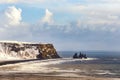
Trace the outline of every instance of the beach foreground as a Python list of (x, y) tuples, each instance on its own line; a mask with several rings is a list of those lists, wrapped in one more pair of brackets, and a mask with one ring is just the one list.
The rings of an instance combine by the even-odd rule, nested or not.
[(86, 76), (82, 77), (70, 77), (56, 76), (45, 76), (37, 74), (38, 75), (32, 74), (14, 74), (4, 75), (0, 74), (0, 80), (120, 80), (119, 78), (98, 78)]
[[(98, 70), (99, 68), (101, 69), (101, 65), (96, 66), (93, 64), (83, 64), (83, 63), (96, 60), (97, 59), (90, 58), (83, 60), (85, 59), (80, 60), (82, 59), (63, 58), (62, 59), (58, 59), (42, 60), (34, 60), (12, 61), (8, 61), (0, 62), (0, 80), (120, 80), (119, 73), (118, 71), (118, 74), (112, 73), (106, 70)], [(73, 66), (73, 62), (77, 62), (76, 61), (80, 64), (74, 64)], [(106, 64), (109, 66), (111, 65)], [(103, 65), (102, 66), (103, 68)]]

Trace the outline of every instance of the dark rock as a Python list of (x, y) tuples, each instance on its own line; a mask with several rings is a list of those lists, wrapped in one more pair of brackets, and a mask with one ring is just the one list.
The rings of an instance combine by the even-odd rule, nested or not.
[(83, 56), (81, 52), (80, 51), (79, 58), (81, 58), (81, 60)]
[(78, 56), (76, 52), (73, 56), (73, 58), (78, 58)]
[(76, 52), (73, 56), (73, 58), (81, 58), (79, 59), (85, 58), (86, 59), (87, 58), (86, 54), (84, 54), (80, 52), (79, 57), (77, 53)]

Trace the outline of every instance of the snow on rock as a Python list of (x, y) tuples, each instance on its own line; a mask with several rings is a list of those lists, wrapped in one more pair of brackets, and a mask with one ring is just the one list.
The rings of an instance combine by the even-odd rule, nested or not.
[(4, 60), (15, 59), (39, 59), (37, 58), (42, 59), (57, 58), (59, 58), (59, 56), (56, 51), (56, 50), (52, 44), (48, 44), (34, 43), (25, 42), (11, 41), (0, 41), (0, 60)]

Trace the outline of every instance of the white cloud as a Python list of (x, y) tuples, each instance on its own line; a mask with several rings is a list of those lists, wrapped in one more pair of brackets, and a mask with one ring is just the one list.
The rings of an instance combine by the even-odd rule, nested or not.
[(0, 3), (15, 3), (19, 0), (0, 0)]
[(80, 28), (80, 29), (89, 30), (96, 30), (109, 31), (114, 32), (119, 30), (120, 29), (119, 24), (120, 26), (120, 10), (119, 12), (120, 5), (119, 7), (118, 3), (113, 4), (113, 6), (110, 2), (110, 4), (106, 3), (103, 4), (99, 3), (101, 4), (96, 4), (80, 5), (81, 4), (68, 6), (66, 8), (58, 10), (62, 15), (62, 11), (64, 13), (68, 13), (69, 15), (77, 17), (76, 19), (78, 19), (77, 24), (76, 22), (76, 26)]
[[(47, 3), (58, 3), (58, 0), (49, 0), (51, 1), (47, 0), (0, 0), (0, 3), (21, 3), (34, 4)], [(87, 3), (120, 3), (120, 0), (83, 0)], [(67, 3), (71, 3), (71, 1), (67, 0), (60, 0), (59, 3), (63, 2)], [(72, 2), (81, 3), (80, 1), (79, 1), (74, 1)]]
[(9, 7), (5, 10), (0, 12), (0, 18), (1, 16), (0, 21), (0, 28), (2, 26), (3, 27), (7, 27), (16, 26), (21, 24), (22, 16), (21, 18), (22, 10), (19, 8), (14, 7), (16, 6), (12, 6), (10, 7)]
[(112, 32), (119, 31), (120, 27), (119, 28), (120, 22), (119, 24), (120, 20), (119, 21), (115, 20), (101, 19), (95, 19), (94, 18), (84, 21), (80, 20), (82, 21), (78, 20), (77, 25), (78, 28), (85, 30), (98, 31), (107, 31)]
[[(47, 0), (0, 0), (0, 3), (20, 3), (33, 4), (38, 4), (46, 2), (51, 2), (51, 1)], [(52, 1), (53, 2), (57, 1), (56, 0), (52, 0)]]
[(100, 0), (107, 3), (120, 3), (120, 0)]
[[(77, 22), (72, 22), (70, 23), (69, 21), (64, 24), (59, 25), (53, 21), (53, 16), (54, 16), (52, 12), (47, 9), (46, 10), (45, 14), (41, 21), (41, 23), (33, 25), (34, 24), (29, 23), (29, 25), (21, 25), (22, 21), (22, 16), (21, 18), (22, 10), (19, 8), (14, 7), (16, 6), (10, 6), (12, 7), (8, 7), (4, 12), (0, 13), (0, 39), (14, 40), (29, 41), (36, 41), (53, 42), (57, 42), (55, 43), (61, 45), (59, 41), (67, 43), (66, 44), (67, 46), (66, 49), (73, 48), (68, 46), (67, 44), (73, 43), (75, 41), (78, 45), (76, 48), (80, 45), (82, 45), (78, 42), (84, 43), (82, 44), (84, 45), (80, 47), (85, 49), (89, 43), (92, 43), (87, 41), (92, 39), (94, 43), (94, 39), (101, 40), (101, 41), (105, 38), (107, 38), (108, 40), (104, 41), (107, 43), (109, 40), (109, 37), (105, 34), (110, 34), (110, 35), (111, 41), (112, 40), (116, 39), (115, 40), (119, 37), (119, 33), (118, 32), (118, 37), (112, 38), (111, 37), (115, 35), (111, 35), (111, 33), (106, 33), (106, 29), (108, 31), (115, 32), (116, 30), (120, 30), (120, 29), (118, 26), (120, 25), (120, 21), (119, 16), (117, 11), (112, 13), (113, 9), (112, 10), (105, 7), (104, 9), (101, 9), (101, 7), (93, 7), (87, 6), (89, 7), (83, 6), (77, 6), (70, 9), (69, 7), (69, 12), (67, 12), (67, 9), (65, 9), (67, 13), (65, 14), (71, 14), (73, 15), (71, 16), (76, 16), (76, 14), (78, 19), (79, 17), (79, 21)], [(100, 37), (99, 34), (103, 34), (102, 33), (106, 35), (101, 35), (101, 37), (100, 39), (96, 39)], [(101, 30), (99, 31), (89, 31), (87, 30)], [(71, 15), (68, 15), (69, 19), (74, 20), (70, 17)], [(48, 23), (48, 25), (41, 24), (44, 23)], [(88, 46), (88, 49), (92, 49), (89, 47), (92, 45)], [(9, 27), (4, 27), (4, 25), (6, 25)], [(82, 42), (81, 42), (81, 38), (84, 41)], [(95, 47), (95, 49), (97, 45), (96, 45), (92, 47)], [(62, 46), (61, 48), (65, 49), (63, 48), (66, 48)], [(61, 11), (62, 15), (64, 14)], [(17, 27), (12, 27), (12, 26), (16, 26)], [(53, 11), (51, 8), (49, 9)], [(57, 15), (57, 13), (53, 13), (55, 14)], [(80, 17), (78, 16), (82, 16), (82, 18)], [(90, 37), (94, 37), (93, 39)], [(110, 46), (106, 46), (106, 48), (108, 47)], [(106, 11), (107, 9), (108, 11), (108, 12)], [(64, 16), (63, 19), (65, 19)], [(88, 42), (87, 45), (86, 42)], [(92, 46), (94, 44), (93, 42)], [(72, 13), (74, 12), (75, 14)], [(52, 26), (51, 24), (52, 22)], [(65, 40), (66, 38), (66, 42)], [(118, 40), (120, 40), (119, 38)], [(98, 49), (100, 49), (99, 47)], [(82, 30), (83, 29), (85, 30)], [(99, 41), (98, 42), (99, 44)], [(118, 42), (119, 44), (119, 41)]]
[(91, 2), (92, 3), (120, 3), (120, 0), (84, 0), (89, 3)]
[(14, 26), (19, 25), (22, 19), (21, 15), (22, 11), (19, 7), (18, 9), (14, 6), (10, 6), (12, 7), (9, 7), (5, 10), (4, 15), (5, 22), (7, 26), (12, 26), (10, 25)]
[(19, 38), (20, 36), (24, 36), (23, 37), (28, 34), (29, 34), (29, 29), (27, 24), (22, 22), (22, 18), (21, 13), (22, 15), (22, 10), (19, 8), (14, 7), (16, 6), (11, 6), (9, 7), (3, 11), (0, 12), (0, 39), (10, 39), (11, 37), (11, 39), (16, 37)]
[(54, 22), (53, 19), (53, 13), (51, 12), (47, 9), (46, 10), (45, 15), (42, 20), (43, 24), (44, 23), (52, 24)]
[(18, 4), (20, 2), (21, 3), (34, 4), (39, 4), (47, 1), (45, 0), (28, 0), (30, 1), (26, 0), (17, 0)]

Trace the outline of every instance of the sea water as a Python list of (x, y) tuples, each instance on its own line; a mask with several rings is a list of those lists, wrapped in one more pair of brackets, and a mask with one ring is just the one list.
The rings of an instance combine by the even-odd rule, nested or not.
[[(95, 58), (92, 60), (87, 60), (79, 61), (75, 60), (77, 61), (65, 62), (61, 64), (63, 65), (58, 65), (57, 67), (61, 66), (59, 67), (66, 69), (74, 69), (77, 73), (78, 71), (78, 74), (91, 76), (106, 77), (115, 77), (120, 78), (120, 52), (113, 52), (97, 51), (83, 51), (80, 53), (83, 53), (87, 55), (87, 57), (91, 58)], [(78, 53), (78, 56), (80, 52), (70, 51), (61, 51), (57, 53), (60, 53), (58, 54), (65, 58), (71, 58), (69, 57), (73, 58), (71, 57), (75, 54), (73, 53)]]

